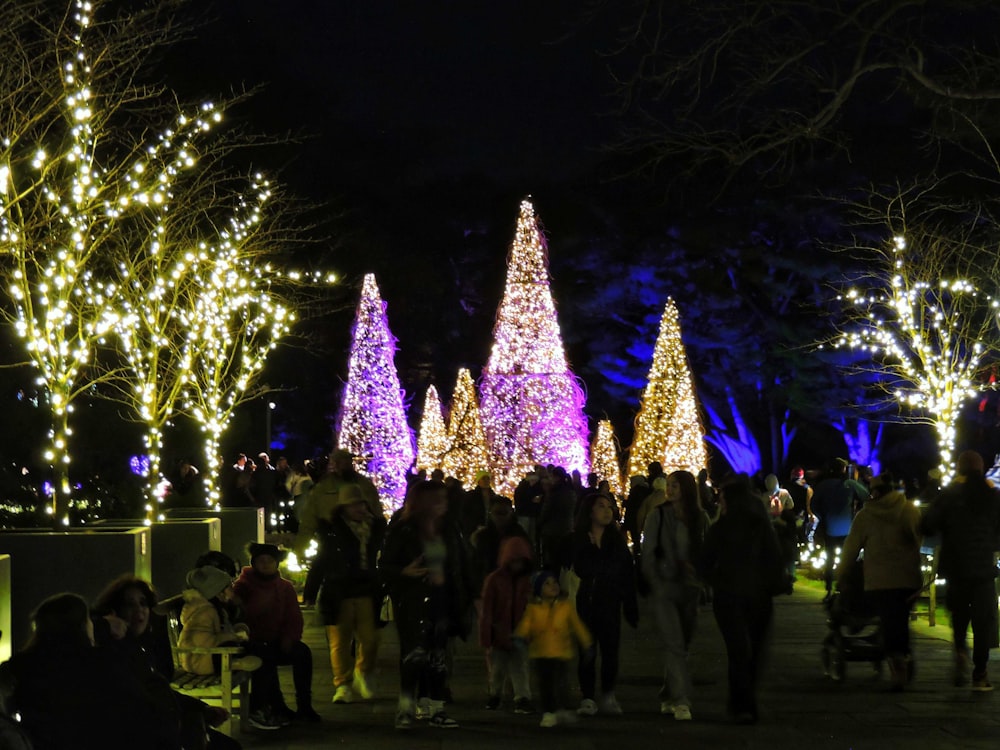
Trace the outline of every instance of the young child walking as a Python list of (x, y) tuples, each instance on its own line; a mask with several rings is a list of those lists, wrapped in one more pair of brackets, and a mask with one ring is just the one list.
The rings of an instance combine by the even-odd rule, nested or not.
[(479, 618), (479, 640), (486, 653), (489, 682), (489, 694), (486, 706), (488, 710), (497, 710), (502, 702), (505, 681), (509, 675), (513, 688), (515, 713), (524, 714), (533, 713), (528, 672), (527, 653), (514, 645), (513, 630), (521, 620), (531, 597), (532, 548), (528, 538), (513, 536), (501, 542), (497, 569), (485, 578), (482, 595), (482, 612)]
[(524, 616), (515, 630), (515, 637), (528, 643), (528, 652), (537, 676), (543, 715), (539, 726), (553, 727), (560, 723), (570, 723), (576, 720), (576, 713), (568, 709), (567, 687), (569, 667), (574, 655), (574, 640), (583, 650), (581, 659), (593, 658), (592, 636), (580, 619), (572, 602), (562, 594), (558, 580), (551, 571), (543, 570), (536, 574), (533, 580), (534, 600), (527, 605)]

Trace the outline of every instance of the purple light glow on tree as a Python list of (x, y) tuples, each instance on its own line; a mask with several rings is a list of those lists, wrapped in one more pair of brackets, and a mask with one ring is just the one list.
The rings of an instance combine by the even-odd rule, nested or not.
[(526, 200), (521, 203), (515, 236), (509, 254), (505, 291), (497, 316), (491, 355), (481, 380), (481, 413), (495, 486), (499, 492), (511, 493), (518, 482), (535, 464), (554, 464), (586, 475), (589, 471), (587, 422), (583, 412), (584, 395), (567, 363), (549, 284), (547, 249), (530, 201)]
[(390, 332), (385, 309), (373, 274), (366, 274), (353, 328), (347, 380), (337, 420), (338, 447), (349, 451), (360, 458), (359, 471), (370, 477), (378, 489), (383, 505), (393, 509), (401, 504), (406, 488), (405, 477), (414, 459), (413, 438), (406, 421), (403, 396), (394, 362), (396, 340)]

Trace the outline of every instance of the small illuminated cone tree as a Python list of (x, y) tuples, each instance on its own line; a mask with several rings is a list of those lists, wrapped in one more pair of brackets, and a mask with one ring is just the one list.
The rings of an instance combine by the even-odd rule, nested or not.
[(933, 425), (938, 440), (940, 468), (945, 484), (953, 477), (956, 427), (962, 405), (989, 385), (983, 371), (986, 363), (995, 362), (1000, 354), (1000, 335), (997, 327), (998, 301), (982, 290), (993, 285), (988, 269), (995, 266), (995, 245), (985, 246), (953, 231), (941, 232), (914, 226), (909, 233), (912, 249), (903, 233), (881, 246), (866, 249), (872, 253), (864, 279), (841, 296), (845, 319), (831, 345), (856, 349), (865, 360), (856, 366), (869, 373), (888, 398), (904, 410), (904, 420)]
[(468, 369), (460, 368), (452, 398), (448, 423), (448, 441), (449, 449), (444, 458), (443, 469), (446, 475), (457, 478), (467, 490), (475, 486), (475, 476), (478, 472), (489, 468), (487, 445), (474, 384)]
[(707, 456), (704, 441), (704, 429), (700, 418), (692, 377), (682, 339), (678, 310), (672, 299), (668, 298), (662, 318), (646, 386), (641, 399), (640, 409), (636, 418), (634, 439), (630, 450), (628, 476), (646, 473), (649, 462), (659, 461), (666, 473), (678, 470), (685, 470), (697, 475), (700, 470), (707, 467)]
[(336, 424), (338, 447), (350, 451), (363, 463), (358, 469), (371, 478), (385, 507), (392, 509), (398, 508), (404, 497), (406, 486), (405, 477), (414, 461), (413, 439), (406, 421), (403, 394), (394, 362), (395, 340), (390, 331), (385, 307), (373, 274), (366, 274), (353, 329), (347, 381), (345, 386)]
[(613, 427), (610, 421), (605, 419), (599, 421), (591, 448), (591, 472), (597, 474), (599, 480), (605, 480), (609, 482), (610, 488), (615, 497), (620, 499), (624, 494), (624, 486)]
[(537, 464), (552, 464), (586, 475), (589, 471), (587, 422), (583, 413), (584, 395), (575, 377), (568, 367), (549, 283), (547, 248), (531, 203), (526, 200), (521, 203), (515, 235), (509, 252), (506, 285), (495, 323), (493, 348), (480, 382), (481, 414), (488, 445), (490, 466), (497, 491), (509, 495), (523, 476)]
[(448, 437), (439, 396), (435, 385), (430, 385), (427, 390), (424, 405), (417, 441), (417, 450), (416, 469), (430, 472), (435, 469), (443, 469), (444, 458), (449, 449)]

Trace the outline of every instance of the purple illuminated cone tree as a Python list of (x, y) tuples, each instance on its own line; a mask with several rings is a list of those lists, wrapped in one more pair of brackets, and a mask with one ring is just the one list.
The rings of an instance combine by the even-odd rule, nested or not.
[(547, 248), (531, 203), (527, 199), (521, 203), (515, 236), (509, 253), (506, 286), (495, 324), (492, 352), (480, 382), (481, 412), (495, 486), (500, 493), (511, 493), (518, 482), (535, 464), (552, 464), (587, 475), (589, 471), (587, 422), (583, 412), (584, 397), (578, 382), (568, 367), (549, 284)]
[(440, 400), (435, 385), (430, 385), (426, 393), (423, 412), (417, 439), (417, 452), (416, 469), (430, 472), (435, 469), (443, 469), (443, 460), (449, 448), (447, 432), (442, 412)]
[(474, 384), (468, 369), (460, 368), (452, 399), (448, 423), (448, 441), (449, 449), (445, 456), (443, 469), (446, 475), (458, 478), (468, 490), (475, 485), (475, 475), (480, 471), (489, 468), (487, 445)]
[(338, 447), (349, 451), (359, 458), (358, 470), (370, 477), (378, 489), (383, 505), (394, 509), (401, 504), (406, 488), (405, 478), (414, 460), (413, 439), (405, 417), (403, 396), (394, 362), (395, 340), (390, 331), (383, 302), (373, 274), (367, 274), (364, 278), (361, 298), (358, 306), (353, 330), (347, 380), (337, 420)]
[(707, 468), (707, 457), (704, 442), (704, 433), (695, 396), (693, 380), (682, 340), (678, 311), (672, 299), (668, 298), (662, 318), (648, 378), (635, 424), (634, 440), (630, 450), (629, 475), (644, 474), (650, 461), (659, 461), (666, 473), (678, 470), (687, 470), (696, 475), (703, 468)]

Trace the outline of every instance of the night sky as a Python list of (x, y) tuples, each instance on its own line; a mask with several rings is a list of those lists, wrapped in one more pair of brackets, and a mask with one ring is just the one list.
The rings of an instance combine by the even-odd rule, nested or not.
[[(300, 348), (275, 352), (265, 374), (269, 381), (290, 391), (277, 400), (294, 404), (288, 415), (316, 439), (324, 441), (346, 367), (349, 330), (361, 274), (375, 271), (388, 306), (390, 325), (399, 341), (397, 364), (408, 396), (418, 411), (426, 385), (434, 381), (445, 395), (451, 391), (457, 366), (469, 366), (477, 376), (488, 355), (493, 316), (502, 292), (504, 264), (521, 198), (531, 193), (548, 231), (554, 269), (578, 227), (566, 205), (605, 180), (607, 155), (602, 149), (614, 133), (612, 85), (594, 28), (585, 25), (571, 2), (436, 3), (215, 0), (198, 4), (211, 19), (192, 40), (174, 49), (163, 64), (170, 84), (188, 96), (212, 96), (232, 90), (260, 89), (226, 117), (256, 132), (293, 137), (296, 141), (253, 151), (252, 158), (298, 196), (318, 204), (323, 242), (303, 250), (310, 260), (343, 273), (346, 289), (309, 333), (317, 340), (306, 354)], [(451, 290), (463, 282), (440, 277), (474, 250), (480, 266), (472, 301), (457, 299)], [(261, 433), (259, 409), (251, 409), (229, 434)], [(303, 403), (324, 405), (322, 409), (303, 410)]]

